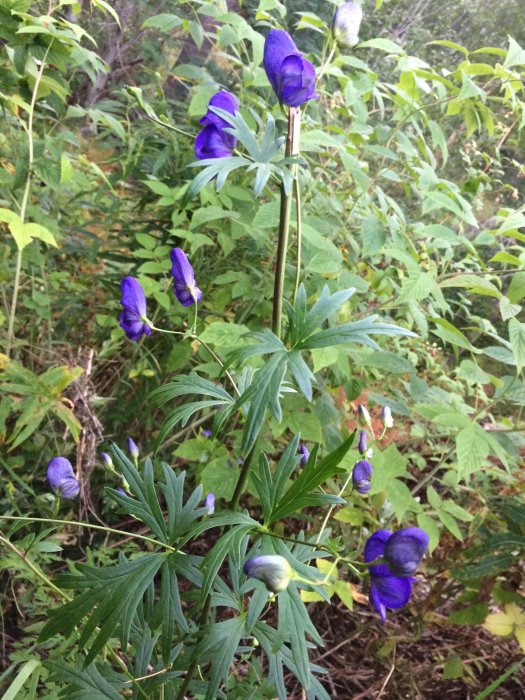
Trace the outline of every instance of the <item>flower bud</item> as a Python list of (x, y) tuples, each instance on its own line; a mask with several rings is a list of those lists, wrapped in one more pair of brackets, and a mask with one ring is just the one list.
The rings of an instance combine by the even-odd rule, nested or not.
[(139, 456), (139, 450), (136, 444), (132, 438), (128, 436), (127, 443), (129, 452), (134, 459), (137, 460)]
[(371, 418), (369, 413), (365, 406), (359, 403), (358, 408), (358, 416), (359, 422), (361, 426), (371, 428)]
[(310, 456), (309, 450), (308, 450), (304, 444), (301, 444), (299, 450), (299, 451), (301, 455), (300, 462), (300, 466), (303, 467), (305, 466)]
[(246, 576), (258, 579), (264, 583), (269, 591), (276, 593), (286, 589), (293, 575), (293, 571), (290, 565), (286, 559), (279, 555), (259, 555), (247, 560), (243, 566), (243, 570)]
[(414, 527), (412, 528), (404, 528), (391, 535), (385, 544), (383, 557), (389, 569), (395, 576), (406, 577), (412, 576), (416, 571), (428, 547), (429, 541), (429, 537), (426, 532), (419, 528)]
[(361, 6), (355, 2), (345, 2), (339, 7), (335, 13), (332, 24), (332, 31), (334, 38), (339, 45), (346, 48), (352, 48), (359, 43), (359, 30), (363, 14)]
[(385, 429), (393, 427), (394, 423), (390, 407), (386, 405), (382, 407), (381, 416), (382, 423)]
[(367, 461), (363, 460), (356, 463), (352, 472), (352, 482), (355, 489), (361, 494), (367, 494), (371, 487), (372, 465)]
[(359, 451), (361, 455), (365, 455), (367, 451), (367, 436), (366, 431), (362, 430), (360, 434), (358, 445), (358, 451)]
[(207, 509), (208, 515), (212, 515), (215, 511), (215, 496), (212, 492), (208, 493), (205, 499), (204, 504)]
[(106, 452), (100, 452), (100, 457), (105, 467), (110, 468), (108, 469), (113, 469), (113, 462), (111, 456)]

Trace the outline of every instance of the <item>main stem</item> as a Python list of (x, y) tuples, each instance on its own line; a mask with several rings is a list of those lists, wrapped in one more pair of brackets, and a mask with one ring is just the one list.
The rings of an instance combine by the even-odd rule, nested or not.
[[(35, 108), (39, 87), (45, 67), (48, 54), (52, 44), (52, 40), (46, 51), (38, 70), (33, 89), (30, 105), (27, 124), (28, 146), (28, 171), (22, 200), (20, 208), (20, 222), (24, 225), (27, 206), (30, 194), (34, 156), (33, 125)], [(14, 340), (14, 324), (16, 316), (16, 310), (22, 263), (22, 258), (23, 248), (18, 248), (13, 293), (9, 316), (6, 347), (6, 354), (9, 358)]]
[[(281, 182), (281, 199), (277, 257), (273, 300), (272, 331), (280, 338), (281, 334), (283, 297), (284, 291), (284, 284), (289, 236), (289, 232), (292, 197), (292, 186), (287, 194), (284, 182)], [(285, 153), (286, 158), (297, 155), (299, 151), (299, 142), (301, 113), (299, 108), (290, 107), (288, 117), (288, 130)], [(296, 164), (289, 166), (293, 181), (296, 174)]]

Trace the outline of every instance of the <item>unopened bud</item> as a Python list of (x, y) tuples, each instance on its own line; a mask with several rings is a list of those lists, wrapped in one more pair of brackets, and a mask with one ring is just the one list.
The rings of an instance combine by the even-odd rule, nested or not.
[(208, 515), (213, 515), (215, 511), (215, 495), (212, 493), (208, 493), (205, 499), (205, 500), (204, 504), (207, 509)]
[(299, 451), (301, 455), (300, 462), (300, 466), (303, 467), (305, 466), (310, 456), (309, 450), (308, 450), (304, 444), (301, 444)]
[(138, 459), (139, 455), (139, 450), (136, 444), (132, 438), (128, 437), (127, 441), (128, 447), (129, 452), (134, 459)]
[(371, 418), (369, 413), (365, 406), (359, 403), (358, 410), (358, 416), (360, 425), (364, 427), (371, 427)]
[(108, 453), (104, 452), (100, 452), (100, 457), (103, 463), (107, 468), (112, 469), (113, 467), (113, 462), (111, 457)]
[(277, 593), (286, 589), (293, 575), (293, 570), (287, 560), (283, 557), (279, 555), (258, 555), (246, 561), (243, 567), (244, 573), (249, 577), (255, 578), (263, 582), (268, 590), (273, 593)]
[(362, 456), (367, 452), (367, 436), (366, 431), (362, 430), (360, 434), (358, 445), (358, 450)]
[(332, 32), (336, 41), (341, 47), (352, 48), (359, 43), (359, 30), (363, 14), (361, 6), (355, 2), (345, 2), (339, 7), (335, 13), (332, 24)]
[(394, 422), (391, 411), (390, 407), (386, 404), (382, 409), (381, 414), (381, 418), (384, 428), (393, 428)]

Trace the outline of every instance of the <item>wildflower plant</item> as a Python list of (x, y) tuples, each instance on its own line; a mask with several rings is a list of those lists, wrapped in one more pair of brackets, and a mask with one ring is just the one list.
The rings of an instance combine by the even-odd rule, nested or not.
[[(212, 426), (199, 439), (226, 442), (236, 430), (242, 433), (236, 443), (238, 467), (229, 497), (209, 491), (176, 466), (147, 455), (148, 449), (128, 438), (128, 455), (115, 444), (102, 458), (127, 488), (106, 488), (119, 513), (141, 523), (134, 556), (121, 555), (111, 567), (79, 562), (53, 580), (60, 590), (76, 591), (62, 607), (53, 607), (39, 639), (46, 644), (57, 635), (76, 635), (82, 669), (68, 674), (71, 689), (97, 682), (110, 698), (124, 690), (145, 698), (226, 697), (231, 666), (242, 657), (250, 667), (262, 655), (272, 695), (287, 697), (285, 674), (292, 673), (310, 698), (330, 698), (322, 679), (323, 669), (310, 659), (310, 649), (323, 643), (304, 604), (312, 594), (327, 603), (341, 578), (369, 588), (372, 603), (384, 622), (387, 609), (401, 608), (409, 602), (416, 572), (428, 547), (428, 536), (419, 527), (404, 528), (393, 534), (381, 527), (392, 515), (383, 513), (361, 533), (369, 536), (363, 551), (357, 536), (348, 541), (332, 537), (332, 516), (357, 493), (365, 498), (373, 485), (373, 463), (355, 456), (371, 458), (368, 437), (376, 441), (370, 410), (361, 405), (349, 429), (342, 430), (331, 449), (317, 443), (306, 449), (299, 434), (289, 434), (285, 443), (269, 444), (268, 426), (279, 423), (290, 394), (315, 403), (323, 388), (312, 367), (313, 352), (359, 345), (377, 349), (379, 336), (415, 339), (416, 333), (372, 315), (352, 319), (350, 302), (357, 289), (326, 286), (313, 298), (307, 291), (301, 244), (301, 180), (300, 138), (302, 114), (310, 101), (318, 99), (317, 78), (326, 71), (329, 59), (316, 69), (286, 31), (272, 28), (266, 37), (262, 59), (267, 79), (285, 115), (286, 127), (282, 133), (271, 113), (257, 115), (258, 134), (245, 118), (239, 97), (221, 89), (210, 100), (195, 142), (196, 164), (202, 170), (186, 188), (185, 201), (200, 194), (206, 185), (220, 189), (236, 170), (255, 171), (254, 196), (271, 187), (280, 194), (280, 217), (275, 239), (275, 267), (271, 318), (261, 319), (260, 327), (243, 333), (241, 343), (222, 358), (199, 334), (198, 316), (208, 281), (197, 278), (186, 246), (174, 247), (170, 255), (174, 297), (182, 307), (193, 307), (194, 319), (190, 327), (158, 328), (147, 315), (147, 298), (138, 280), (126, 275), (122, 281), (120, 325), (129, 340), (147, 344), (157, 332), (171, 334), (177, 343), (192, 342), (205, 349), (220, 368), (215, 380), (204, 378), (198, 370), (178, 376), (152, 393), (157, 404), (168, 407), (168, 417), (158, 434), (158, 447), (173, 430), (201, 415)], [(47, 471), (51, 486), (67, 498), (77, 494), (72, 468), (54, 459)], [(307, 508), (323, 522), (314, 530), (303, 531), (300, 519)], [(393, 425), (390, 408), (382, 413), (384, 432)], [(296, 223), (293, 245), (290, 232), (294, 203)], [(206, 543), (205, 549), (192, 549), (195, 541)], [(134, 667), (122, 660), (134, 654)], [(58, 677), (64, 670), (50, 664)], [(344, 18), (339, 14), (337, 32)]]

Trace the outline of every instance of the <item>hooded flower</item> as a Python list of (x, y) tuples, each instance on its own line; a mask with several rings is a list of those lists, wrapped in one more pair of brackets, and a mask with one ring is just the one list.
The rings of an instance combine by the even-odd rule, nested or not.
[(179, 302), (184, 306), (189, 306), (201, 300), (202, 296), (202, 292), (196, 285), (193, 268), (183, 250), (179, 248), (176, 248), (171, 251), (172, 270), (171, 271), (174, 278), (174, 292)]
[[(208, 109), (207, 113), (201, 118), (199, 123), (204, 127), (198, 135), (195, 141), (195, 152), (197, 159), (201, 160), (206, 159), (228, 157), (232, 155), (232, 149), (236, 146), (237, 140), (234, 136), (224, 130), (231, 126), (226, 120)], [(218, 91), (210, 100), (208, 107), (216, 107), (224, 110), (234, 115), (238, 110), (238, 102), (234, 95), (226, 91)]]
[(301, 444), (299, 450), (299, 451), (301, 455), (300, 462), (300, 466), (303, 467), (305, 466), (310, 456), (310, 452), (304, 444)]
[(135, 278), (128, 276), (121, 281), (121, 289), (122, 295), (121, 304), (124, 308), (120, 315), (119, 320), (120, 325), (130, 340), (135, 341), (139, 340), (143, 334), (150, 335), (152, 330), (147, 322), (146, 297), (140, 284)]
[(269, 81), (280, 102), (292, 107), (298, 107), (307, 101), (319, 97), (315, 92), (316, 80), (316, 75), (314, 66), (304, 58), (289, 34), (283, 30), (271, 30), (267, 35), (264, 47), (264, 67)]
[(429, 538), (426, 532), (419, 528), (403, 528), (392, 535), (385, 544), (384, 554), (384, 558), (389, 568), (394, 575), (404, 577), (410, 576), (415, 573), (429, 545)]
[(103, 463), (107, 468), (112, 469), (113, 467), (113, 462), (111, 456), (106, 452), (100, 452), (100, 456)]
[[(387, 530), (379, 530), (372, 535), (365, 544), (364, 555), (365, 562), (372, 562), (383, 557), (388, 562), (369, 566), (371, 580), (370, 599), (384, 623), (386, 619), (386, 608), (397, 609), (402, 608), (409, 601), (412, 590), (413, 579), (410, 574), (396, 575), (391, 567), (393, 562), (396, 573), (400, 570), (395, 564), (406, 565), (407, 561), (412, 562), (409, 567), (405, 566), (405, 570), (410, 569), (410, 573), (414, 573), (424, 554), (428, 545), (428, 537), (424, 531), (417, 528), (405, 528), (394, 534)], [(416, 550), (420, 556), (415, 567), (411, 567)], [(386, 552), (388, 544), (393, 537), (393, 545), (389, 545), (389, 556)]]
[(75, 477), (71, 463), (66, 458), (60, 457), (55, 457), (48, 463), (46, 473), (48, 481), (53, 490), (57, 492), (61, 497), (69, 499), (76, 497), (79, 493), (80, 489), (80, 485)]
[(352, 473), (352, 482), (355, 489), (361, 494), (367, 494), (371, 487), (372, 465), (364, 459), (355, 464)]
[(337, 10), (333, 18), (332, 29), (333, 35), (338, 44), (344, 47), (352, 48), (359, 43), (359, 30), (363, 14), (361, 6), (355, 2), (344, 2)]
[(255, 578), (265, 583), (267, 590), (276, 593), (286, 589), (293, 575), (293, 570), (287, 560), (283, 557), (279, 555), (259, 555), (247, 560), (242, 568), (247, 577)]

